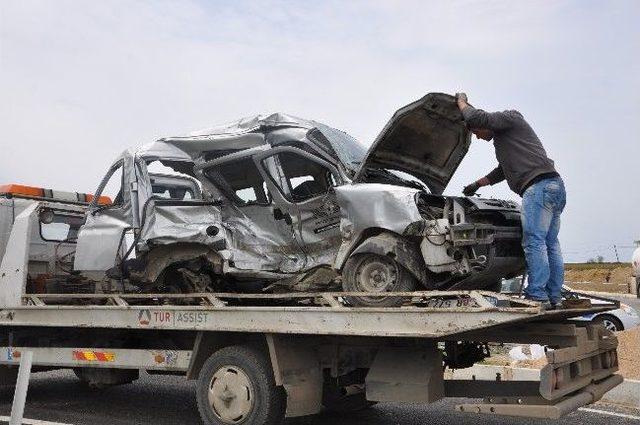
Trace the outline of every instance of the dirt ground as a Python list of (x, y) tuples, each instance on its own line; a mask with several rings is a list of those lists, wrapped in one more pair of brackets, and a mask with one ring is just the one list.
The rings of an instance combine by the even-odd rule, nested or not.
[(633, 281), (631, 265), (626, 263), (584, 263), (582, 264), (567, 264), (565, 267), (565, 282), (572, 288), (576, 290), (618, 293), (629, 293), (632, 286), (629, 283)]
[[(627, 379), (640, 380), (640, 328), (634, 328), (626, 331), (616, 333), (618, 340), (619, 373)], [(527, 360), (517, 361), (511, 360), (509, 356), (506, 352), (508, 348), (515, 346), (515, 344), (508, 344), (505, 348), (493, 350), (498, 352), (487, 359), (483, 363), (492, 365), (518, 367), (523, 368), (541, 369), (547, 362), (545, 357), (535, 360)]]
[(619, 344), (618, 349), (618, 353), (620, 373), (627, 379), (640, 379), (640, 328), (634, 328), (629, 330), (617, 333)]

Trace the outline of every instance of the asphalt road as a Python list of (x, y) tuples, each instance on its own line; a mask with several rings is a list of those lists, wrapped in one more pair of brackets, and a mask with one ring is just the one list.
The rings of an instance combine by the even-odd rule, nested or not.
[[(178, 424), (200, 424), (194, 396), (195, 384), (178, 377), (150, 376), (144, 375), (134, 384), (101, 390), (91, 390), (83, 386), (70, 371), (57, 371), (33, 375), (30, 385), (25, 418), (60, 422), (66, 424), (116, 425), (149, 424), (159, 425)], [(640, 413), (610, 410), (608, 414), (585, 411), (578, 411), (558, 421), (534, 420), (485, 416), (457, 413), (452, 410), (456, 400), (448, 400), (430, 405), (414, 405), (380, 404), (366, 411), (347, 416), (326, 415), (286, 421), (286, 425), (316, 425), (329, 424), (352, 425), (448, 425), (497, 424), (540, 425), (545, 424), (568, 425), (610, 425), (614, 420), (617, 425), (640, 424)], [(12, 390), (2, 389), (0, 393), (0, 415), (8, 416), (11, 409)]]

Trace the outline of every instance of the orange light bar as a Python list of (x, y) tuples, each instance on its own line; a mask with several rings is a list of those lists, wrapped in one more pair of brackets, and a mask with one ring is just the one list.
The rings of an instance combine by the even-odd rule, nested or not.
[(35, 187), (15, 184), (7, 184), (3, 185), (0, 185), (0, 194), (6, 194), (19, 195), (33, 197), (44, 197), (44, 189)]
[[(108, 205), (112, 204), (112, 199), (108, 196), (100, 196), (97, 203), (101, 205)], [(92, 194), (85, 194), (86, 200), (87, 203), (91, 203), (94, 199), (94, 195)]]
[[(95, 197), (93, 194), (86, 194), (74, 192), (62, 192), (49, 189), (16, 184), (5, 184), (0, 186), (0, 195), (11, 195), (20, 197), (41, 198), (58, 200), (62, 202), (67, 201), (91, 203)], [(111, 198), (107, 196), (100, 196), (98, 199), (98, 204), (103, 205), (108, 205), (112, 204)]]

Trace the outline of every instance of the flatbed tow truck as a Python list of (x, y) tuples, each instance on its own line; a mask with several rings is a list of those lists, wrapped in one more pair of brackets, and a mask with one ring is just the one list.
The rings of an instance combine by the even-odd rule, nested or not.
[[(14, 385), (22, 353), (32, 352), (33, 372), (71, 368), (82, 381), (96, 387), (134, 382), (141, 370), (154, 374), (177, 374), (197, 381), (196, 394), (201, 420), (207, 424), (277, 424), (284, 418), (315, 414), (325, 409), (347, 412), (363, 409), (377, 402), (409, 402), (430, 403), (449, 396), (476, 399), (456, 407), (460, 412), (547, 418), (558, 418), (600, 399), (603, 394), (623, 381), (617, 372), (616, 336), (602, 327), (569, 320), (573, 317), (618, 308), (615, 302), (588, 307), (545, 311), (539, 303), (487, 291), (435, 291), (389, 294), (406, 299), (402, 307), (349, 307), (343, 300), (347, 293), (240, 294), (232, 293), (142, 294), (121, 293), (87, 294), (34, 294), (26, 291), (30, 242), (34, 216), (38, 209), (38, 201), (16, 216), (0, 270), (0, 382)], [(547, 346), (547, 364), (541, 371), (539, 381), (479, 380), (445, 380), (445, 368), (468, 368), (486, 356), (486, 343), (535, 343)]]

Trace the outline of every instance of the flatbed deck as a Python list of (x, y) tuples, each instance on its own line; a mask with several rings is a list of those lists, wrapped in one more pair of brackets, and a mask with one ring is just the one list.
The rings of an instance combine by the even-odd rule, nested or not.
[(470, 332), (532, 322), (559, 322), (570, 318), (617, 308), (615, 302), (597, 305), (584, 309), (543, 310), (539, 303), (485, 291), (431, 291), (392, 294), (406, 298), (405, 305), (398, 307), (376, 308), (350, 307), (344, 303), (343, 298), (347, 293), (244, 294), (208, 293), (168, 295), (164, 294), (42, 294), (24, 295), (23, 300), (27, 305), (0, 309), (0, 326), (26, 326), (90, 328), (175, 330), (243, 332), (318, 335), (412, 337), (440, 339)]

